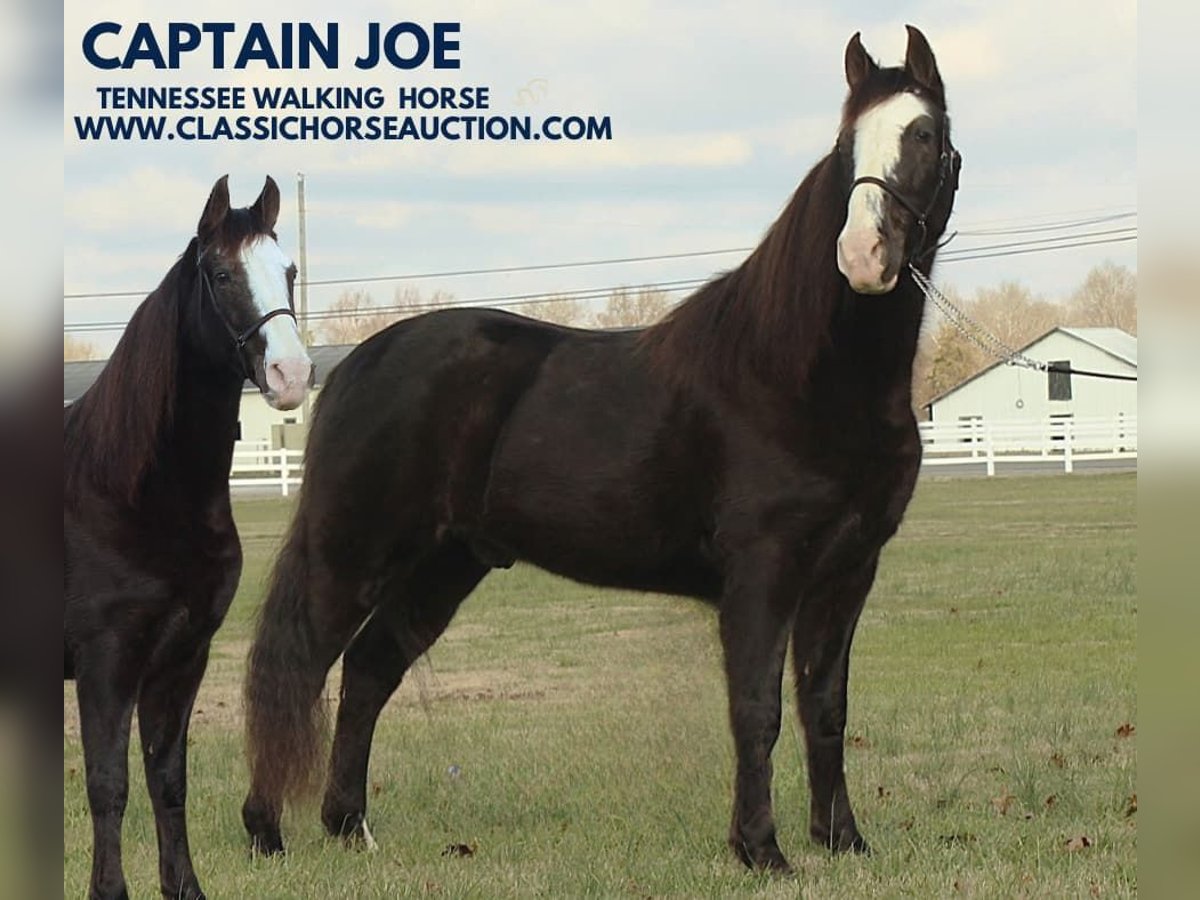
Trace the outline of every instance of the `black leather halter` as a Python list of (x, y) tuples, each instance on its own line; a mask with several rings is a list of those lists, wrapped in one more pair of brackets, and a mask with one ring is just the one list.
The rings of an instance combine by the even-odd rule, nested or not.
[[(937, 203), (944, 187), (951, 179), (960, 155), (949, 143), (947, 126), (944, 122), (942, 128), (941, 150), (939, 159), (937, 184), (928, 205), (921, 211), (912, 200), (882, 178), (870, 175), (858, 177), (851, 183), (850, 194), (861, 184), (870, 184), (881, 188), (911, 214), (920, 230), (920, 236), (906, 262), (911, 262), (927, 255), (937, 246), (924, 248), (928, 235), (927, 218)], [(952, 185), (952, 191), (957, 190), (956, 178)]]
[(255, 380), (246, 363), (243, 352), (248, 341), (262, 329), (267, 322), (280, 315), (286, 315), (297, 321), (292, 299), (289, 294), (289, 305), (269, 311), (246, 329), (239, 331), (232, 324), (218, 302), (210, 280), (201, 263), (208, 248), (203, 248), (197, 243), (196, 265), (202, 294), (207, 296), (215, 313), (236, 346), (237, 354), (244, 374), (251, 382)]

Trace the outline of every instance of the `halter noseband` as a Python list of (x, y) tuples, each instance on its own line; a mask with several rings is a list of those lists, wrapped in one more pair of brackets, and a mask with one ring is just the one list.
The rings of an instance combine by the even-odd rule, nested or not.
[(290, 295), (288, 306), (274, 309), (268, 312), (247, 328), (239, 332), (228, 319), (218, 302), (210, 280), (201, 263), (208, 248), (201, 249), (199, 242), (197, 242), (196, 266), (202, 288), (202, 294), (206, 294), (216, 315), (235, 344), (243, 372), (250, 381), (254, 380), (248, 369), (242, 352), (247, 342), (271, 320), (279, 315), (286, 315), (298, 322)]
[[(923, 211), (919, 210), (913, 202), (896, 188), (883, 179), (872, 175), (861, 176), (853, 181), (850, 188), (850, 194), (861, 184), (871, 184), (882, 189), (912, 215), (920, 231), (920, 236), (907, 262), (912, 262), (929, 254), (936, 246), (922, 250), (928, 237), (927, 220), (938, 200), (953, 168), (958, 151), (952, 148), (948, 139), (948, 129), (943, 122), (940, 154), (939, 159), (937, 184), (929, 202)], [(957, 189), (957, 183), (952, 188)]]

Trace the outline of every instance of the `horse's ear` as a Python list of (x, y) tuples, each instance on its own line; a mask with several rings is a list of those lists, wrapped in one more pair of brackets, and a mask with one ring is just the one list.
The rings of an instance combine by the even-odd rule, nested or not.
[(274, 179), (268, 175), (263, 188), (251, 209), (257, 216), (266, 231), (273, 231), (278, 216), (280, 205), (280, 191)]
[(849, 41), (845, 53), (845, 72), (848, 85), (853, 92), (879, 68), (861, 44), (861, 32), (856, 32)]
[(228, 174), (218, 179), (211, 192), (197, 227), (197, 234), (203, 244), (219, 229), (229, 210)]
[(939, 99), (944, 98), (944, 88), (934, 55), (927, 40), (920, 30), (907, 24), (908, 40), (904, 70), (920, 85), (926, 88)]

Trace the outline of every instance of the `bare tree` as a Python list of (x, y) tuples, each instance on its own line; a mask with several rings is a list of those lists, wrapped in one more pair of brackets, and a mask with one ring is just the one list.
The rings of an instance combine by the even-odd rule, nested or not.
[(392, 303), (385, 307), (377, 306), (372, 296), (364, 290), (349, 290), (342, 293), (330, 307), (331, 316), (320, 320), (317, 328), (323, 340), (331, 344), (351, 344), (358, 343), (393, 323), (420, 313), (447, 306), (454, 301), (454, 295), (437, 289), (427, 300), (423, 299), (419, 289), (411, 286), (395, 289)]
[[(1003, 282), (998, 287), (980, 288), (971, 302), (963, 302), (950, 290), (951, 300), (990, 333), (1014, 349), (1022, 347), (1062, 322), (1065, 315), (1064, 309), (1035, 295), (1017, 282)], [(968, 339), (950, 322), (940, 318), (926, 334), (914, 368), (914, 404), (918, 409), (936, 396), (963, 382), (997, 360)]]
[(514, 308), (514, 312), (544, 321), (562, 325), (578, 327), (584, 324), (586, 314), (583, 304), (578, 299), (567, 296), (557, 296), (534, 302), (528, 302)]
[(970, 315), (992, 334), (1011, 347), (1017, 348), (1035, 339), (1063, 322), (1064, 312), (1062, 307), (1034, 294), (1025, 286), (1013, 281), (1006, 281), (995, 287), (978, 289), (970, 306)]
[(93, 344), (73, 337), (68, 334), (64, 334), (64, 361), (79, 361), (96, 359), (98, 355)]
[(612, 292), (608, 297), (605, 308), (596, 314), (595, 319), (598, 326), (602, 328), (618, 328), (648, 325), (659, 320), (670, 308), (667, 292), (645, 288), (634, 293), (623, 287)]
[(1069, 324), (1083, 326), (1117, 327), (1131, 334), (1137, 334), (1137, 290), (1136, 275), (1123, 266), (1108, 261), (1093, 268), (1086, 277), (1083, 283), (1071, 296), (1067, 304)]

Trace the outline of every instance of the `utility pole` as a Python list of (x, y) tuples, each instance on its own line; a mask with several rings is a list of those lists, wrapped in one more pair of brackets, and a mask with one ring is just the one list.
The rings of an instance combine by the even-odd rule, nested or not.
[[(304, 173), (297, 172), (299, 248), (299, 269), (298, 273), (300, 294), (299, 301), (299, 316), (301, 339), (306, 348), (310, 345), (310, 336), (308, 318), (308, 280), (306, 234), (305, 179)], [(303, 419), (306, 435), (309, 424), (311, 405), (310, 392), (305, 391), (303, 403)]]

